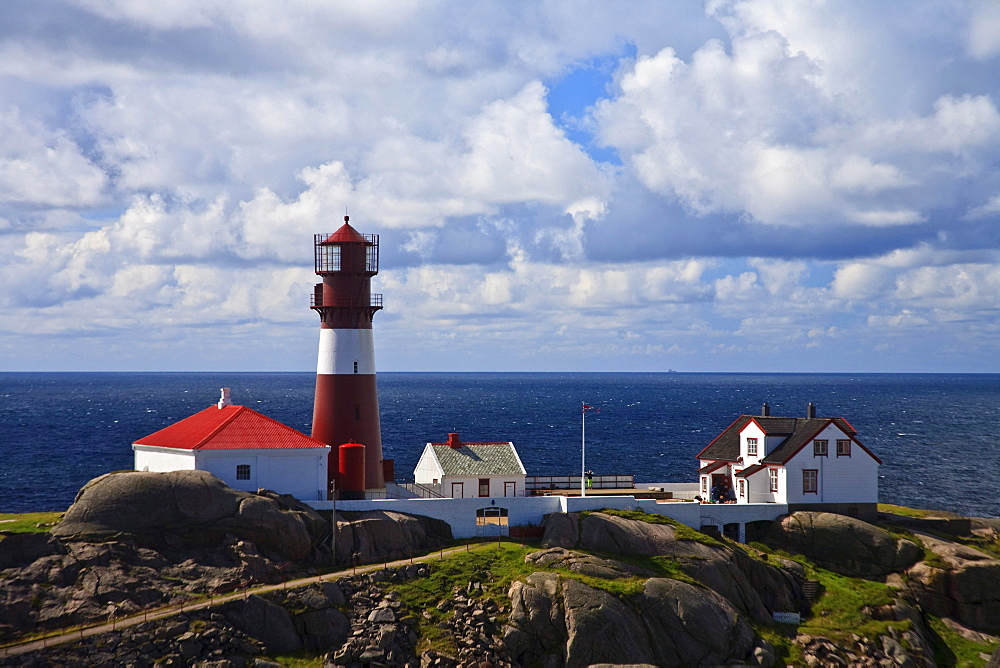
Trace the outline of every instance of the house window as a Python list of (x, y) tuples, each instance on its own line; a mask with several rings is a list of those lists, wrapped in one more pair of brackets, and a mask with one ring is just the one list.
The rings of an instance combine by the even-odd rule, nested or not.
[(770, 492), (778, 492), (778, 469), (771, 468), (773, 469), (769, 469)]
[(516, 482), (504, 482), (504, 497), (516, 497)]
[(848, 439), (839, 439), (836, 441), (837, 453), (838, 457), (844, 456), (849, 457), (851, 456), (851, 441)]
[(828, 455), (828, 440), (816, 439), (818, 440), (814, 440), (814, 456), (824, 456), (824, 457)]
[(743, 479), (739, 479), (738, 484), (739, 492), (739, 496), (744, 498), (745, 494), (745, 487), (746, 481)]
[(747, 454), (750, 456), (757, 456), (758, 439), (756, 438), (747, 438)]
[(702, 494), (707, 494), (707, 476), (702, 476), (701, 479), (701, 490)]
[(246, 464), (241, 464), (236, 466), (236, 480), (251, 480), (251, 466)]
[(818, 493), (818, 469), (806, 469), (802, 471), (803, 476), (802, 480), (803, 484), (803, 493), (810, 494), (814, 494)]
[(490, 481), (488, 477), (484, 479), (479, 479), (479, 497), (486, 497), (490, 495)]

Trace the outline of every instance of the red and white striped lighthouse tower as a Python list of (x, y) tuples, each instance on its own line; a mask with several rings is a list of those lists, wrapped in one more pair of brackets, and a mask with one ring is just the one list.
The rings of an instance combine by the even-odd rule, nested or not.
[[(328, 471), (329, 481), (338, 480), (337, 489), (383, 489), (384, 481), (379, 413), (375, 371), (372, 317), (382, 306), (382, 294), (371, 294), (370, 280), (378, 271), (378, 235), (361, 235), (349, 223), (346, 215), (343, 224), (334, 234), (314, 236), (315, 272), (324, 282), (315, 285), (310, 307), (319, 314), (321, 323), (312, 429), (312, 437), (331, 446)], [(364, 445), (364, 482), (360, 486), (358, 480), (344, 480), (339, 470), (340, 446), (347, 443)]]

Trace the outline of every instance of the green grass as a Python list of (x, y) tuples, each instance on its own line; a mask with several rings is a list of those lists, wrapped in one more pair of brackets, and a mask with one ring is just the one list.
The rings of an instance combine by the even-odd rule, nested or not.
[(796, 628), (777, 625), (771, 629), (758, 629), (762, 636), (772, 643), (787, 663), (798, 666), (800, 649), (791, 642), (797, 633), (821, 636), (836, 641), (850, 642), (850, 635), (855, 634), (869, 639), (888, 634), (891, 626), (900, 631), (911, 629), (910, 621), (885, 621), (872, 619), (867, 611), (873, 608), (892, 603), (895, 597), (893, 590), (885, 584), (841, 575), (822, 569), (803, 556), (770, 549), (755, 542), (754, 546), (766, 553), (796, 561), (804, 567), (807, 578), (819, 581), (822, 594), (812, 605), (810, 613)]
[(323, 656), (325, 654), (316, 655), (316, 653), (304, 650), (288, 654), (274, 655), (266, 657), (269, 660), (288, 668), (320, 668), (324, 665)]
[(934, 659), (939, 666), (952, 666), (961, 668), (985, 666), (988, 662), (980, 654), (990, 655), (996, 648), (996, 644), (981, 644), (967, 639), (945, 625), (941, 619), (927, 615), (927, 623), (934, 652)]
[(597, 512), (626, 519), (658, 525), (667, 525), (673, 527), (675, 537), (679, 540), (695, 541), (713, 547), (726, 547), (724, 543), (716, 539), (679, 522), (667, 516), (639, 511), (611, 509), (603, 509)]
[(876, 509), (880, 512), (921, 519), (930, 517), (937, 518), (959, 518), (963, 516), (953, 513), (939, 510), (919, 509), (896, 505), (878, 503)]
[[(508, 604), (507, 593), (514, 580), (523, 579), (540, 568), (532, 564), (525, 564), (524, 557), (529, 553), (537, 551), (537, 547), (525, 546), (508, 542), (492, 543), (452, 555), (445, 559), (432, 562), (429, 576), (398, 584), (390, 585), (389, 589), (397, 593), (405, 609), (414, 618), (421, 641), (417, 649), (419, 653), (431, 648), (453, 656), (457, 650), (454, 638), (437, 625), (451, 616), (451, 612), (443, 612), (437, 609), (438, 602), (454, 598), (455, 587), (465, 587), (470, 582), (483, 583), (483, 598), (490, 598), (499, 604)], [(429, 611), (430, 620), (423, 615), (423, 611)]]
[(37, 512), (16, 514), (10, 513), (0, 513), (0, 531), (15, 533), (47, 533), (61, 519), (64, 513), (60, 512)]

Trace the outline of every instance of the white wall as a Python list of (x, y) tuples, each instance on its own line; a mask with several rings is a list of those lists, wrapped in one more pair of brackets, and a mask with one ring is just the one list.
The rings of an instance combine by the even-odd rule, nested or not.
[(138, 471), (163, 472), (182, 470), (194, 470), (196, 462), (193, 451), (172, 449), (138, 445), (133, 445), (134, 455), (134, 468)]
[[(236, 450), (209, 450), (197, 451), (198, 468), (214, 474), (231, 487), (246, 491), (256, 491), (259, 487), (294, 496), (303, 501), (326, 499), (327, 467), (329, 447), (322, 448), (267, 450), (256, 449)], [(250, 480), (236, 480), (236, 467), (241, 464), (251, 465)]]
[(431, 445), (427, 444), (414, 470), (414, 481), (419, 484), (425, 485), (440, 484), (442, 476), (442, 472), (439, 464), (434, 454)]
[[(443, 520), (449, 524), (456, 539), (477, 537), (476, 512), (479, 508), (494, 507), (508, 508), (508, 526), (540, 524), (546, 515), (555, 512), (575, 512), (613, 508), (624, 510), (641, 510), (670, 517), (696, 530), (705, 524), (743, 523), (760, 520), (772, 520), (788, 512), (787, 506), (783, 504), (740, 505), (732, 504), (703, 504), (687, 502), (658, 503), (654, 500), (638, 500), (630, 496), (608, 497), (548, 496), (544, 497), (528, 497), (480, 499), (394, 499), (347, 501), (336, 501), (338, 511), (386, 510), (427, 516)], [(320, 510), (328, 510), (333, 506), (331, 501), (307, 501), (308, 505)]]
[(445, 476), (442, 480), (442, 496), (451, 497), (453, 492), (452, 483), (462, 483), (461, 498), (478, 498), (505, 497), (505, 482), (515, 482), (515, 496), (524, 496), (525, 476), (482, 476), (490, 479), (490, 497), (479, 497), (479, 476)]
[[(815, 456), (811, 441), (786, 464), (788, 485), (786, 498), (788, 503), (878, 503), (878, 463), (853, 440), (850, 457), (838, 457), (836, 453), (836, 440), (849, 438), (835, 425), (830, 425), (815, 438), (828, 440), (828, 456)], [(818, 469), (818, 493), (803, 494), (802, 473), (806, 469)]]
[[(203, 470), (213, 474), (234, 489), (253, 492), (260, 488), (270, 489), (277, 492), (294, 496), (303, 501), (326, 499), (328, 447), (265, 450), (259, 449), (225, 450), (201, 450), (197, 451), (134, 445), (136, 470), (147, 470), (153, 472), (164, 472), (182, 470)], [(241, 464), (250, 466), (250, 478), (246, 480), (236, 480), (236, 467)]]

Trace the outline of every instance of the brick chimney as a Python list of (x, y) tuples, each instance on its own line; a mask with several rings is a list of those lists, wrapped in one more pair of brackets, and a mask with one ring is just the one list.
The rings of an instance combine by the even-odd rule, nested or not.
[(459, 449), (463, 446), (459, 438), (459, 434), (454, 432), (448, 434), (447, 445), (454, 449)]
[(807, 418), (812, 419), (816, 418), (816, 408), (814, 402), (809, 402), (807, 408)]

